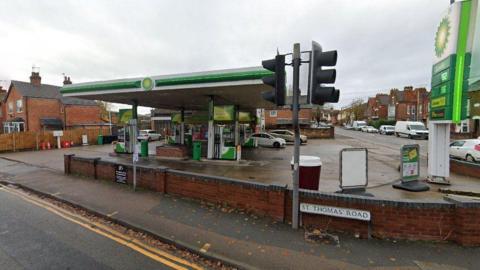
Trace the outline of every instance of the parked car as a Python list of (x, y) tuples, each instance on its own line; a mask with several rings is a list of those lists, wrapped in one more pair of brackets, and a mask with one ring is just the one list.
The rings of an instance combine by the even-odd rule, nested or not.
[(395, 132), (395, 126), (389, 125), (381, 125), (379, 128), (379, 133), (385, 135), (393, 135)]
[(162, 135), (153, 130), (140, 130), (138, 135), (137, 138), (139, 140), (145, 140), (149, 141), (160, 140), (161, 136)]
[(476, 162), (480, 162), (480, 139), (469, 139), (465, 140), (459, 140), (455, 141), (450, 144), (449, 153), (451, 157), (453, 157), (468, 160), (466, 161)]
[[(294, 132), (293, 132), (289, 130), (272, 130), (268, 132), (270, 133), (270, 134), (278, 138), (282, 138), (283, 139), (287, 142), (294, 142)], [(300, 135), (300, 142), (303, 143), (307, 143), (307, 136), (303, 135)]]
[(361, 129), (362, 132), (373, 133), (378, 133), (378, 129), (377, 129), (372, 126), (363, 126)]
[(362, 130), (360, 129), (368, 124), (364, 121), (354, 121), (352, 125), (352, 128), (357, 131)]
[(251, 135), (251, 138), (255, 139), (257, 141), (258, 145), (268, 147), (273, 147), (278, 148), (283, 147), (286, 145), (286, 141), (282, 138), (278, 138), (270, 134), (265, 132), (260, 132), (262, 133), (255, 133)]
[(395, 126), (395, 135), (398, 137), (403, 136), (407, 137), (411, 139), (416, 138), (428, 139), (428, 135), (429, 133), (427, 129), (423, 123), (422, 122), (408, 121), (397, 121), (396, 125)]

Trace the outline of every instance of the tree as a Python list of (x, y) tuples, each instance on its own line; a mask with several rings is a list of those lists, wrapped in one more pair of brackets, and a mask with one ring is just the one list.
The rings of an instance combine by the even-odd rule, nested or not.
[(365, 118), (366, 108), (367, 110), (367, 105), (364, 101), (363, 99), (359, 98), (354, 100), (350, 103), (349, 108), (350, 108), (354, 119), (350, 119), (353, 120), (360, 120)]

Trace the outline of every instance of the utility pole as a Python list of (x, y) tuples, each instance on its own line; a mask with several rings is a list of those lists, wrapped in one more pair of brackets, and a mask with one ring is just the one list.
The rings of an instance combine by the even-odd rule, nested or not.
[(300, 52), (300, 43), (295, 43), (293, 47), (293, 55), (292, 59), (293, 63), (293, 102), (292, 106), (293, 124), (295, 138), (294, 143), (294, 152), (293, 161), (294, 165), (293, 176), (293, 184), (292, 207), (292, 229), (298, 229), (299, 223), (299, 212), (299, 167), (300, 145), (300, 140), (299, 117), (298, 119), (299, 111), (299, 97), (300, 93), (299, 84), (299, 78), (301, 61)]

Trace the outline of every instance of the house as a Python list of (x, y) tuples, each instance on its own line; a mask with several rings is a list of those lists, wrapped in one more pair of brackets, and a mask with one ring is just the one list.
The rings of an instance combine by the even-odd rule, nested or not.
[(374, 97), (372, 97), (368, 99), (367, 103), (366, 116), (368, 120), (386, 120), (388, 119), (388, 115), (389, 95), (387, 94), (378, 94)]
[(420, 121), (426, 123), (428, 118), (428, 114), (429, 94), (425, 88), (414, 88), (410, 86), (406, 86), (403, 91), (396, 89), (390, 90), (387, 114), (389, 120), (404, 121)]
[[(104, 123), (101, 118), (101, 110), (97, 103), (93, 101), (76, 98), (64, 97), (60, 94), (60, 87), (47, 84), (42, 84), (39, 72), (32, 71), (30, 78), (30, 82), (12, 80), (7, 93), (1, 105), (4, 116), (2, 125), (4, 133), (27, 131), (55, 130), (68, 129), (78, 127), (102, 126)], [(64, 77), (64, 84), (71, 84), (70, 77)]]

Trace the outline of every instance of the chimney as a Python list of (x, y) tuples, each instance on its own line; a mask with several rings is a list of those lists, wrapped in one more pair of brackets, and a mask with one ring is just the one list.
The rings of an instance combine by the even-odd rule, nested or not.
[(39, 68), (34, 66), (33, 68), (32, 66), (32, 72), (30, 78), (30, 83), (35, 86), (40, 86), (41, 84), (41, 78), (39, 74)]
[(67, 85), (72, 84), (70, 77), (64, 76), (64, 78), (63, 85)]

